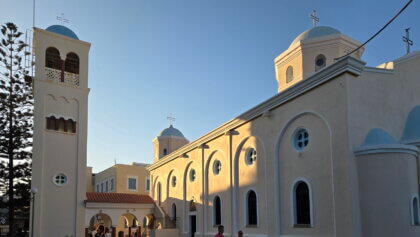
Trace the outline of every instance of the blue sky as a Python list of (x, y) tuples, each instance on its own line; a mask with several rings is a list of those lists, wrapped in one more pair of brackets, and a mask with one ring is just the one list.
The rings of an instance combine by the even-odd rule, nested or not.
[[(199, 137), (257, 104), (276, 94), (277, 86), (274, 74), (273, 59), (288, 47), (295, 37), (312, 25), (309, 15), (312, 10), (316, 9), (322, 25), (332, 26), (349, 36), (363, 42), (385, 24), (408, 0), (385, 1), (381, 0), (304, 0), (292, 1), (270, 0), (73, 0), (36, 0), (36, 26), (42, 29), (57, 23), (56, 17), (63, 13), (71, 22), (65, 25), (72, 29), (82, 40), (91, 42), (89, 73), (89, 86), (91, 90), (89, 101), (88, 166), (94, 166), (94, 171), (100, 171), (112, 165), (115, 158), (118, 163), (142, 162), (151, 163), (153, 155), (152, 139), (169, 124), (166, 118), (170, 112), (177, 117), (174, 126), (180, 129), (190, 141)], [(367, 45), (363, 60), (372, 67), (404, 55), (405, 47), (401, 40), (405, 28), (410, 27), (415, 51), (420, 43), (420, 1), (414, 1), (409, 8), (380, 35)], [(0, 0), (0, 25), (10, 21), (17, 24), (22, 31), (32, 26), (32, 0)]]

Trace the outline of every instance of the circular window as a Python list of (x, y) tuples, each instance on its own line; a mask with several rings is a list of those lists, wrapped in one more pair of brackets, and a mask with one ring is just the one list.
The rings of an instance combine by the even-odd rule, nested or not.
[(196, 177), (196, 171), (193, 169), (192, 168), (189, 174), (189, 177), (191, 182), (195, 181)]
[(326, 57), (323, 55), (322, 54), (318, 55), (315, 59), (315, 71), (317, 71), (325, 67), (326, 65)]
[(255, 163), (257, 158), (257, 151), (253, 148), (249, 148), (247, 152), (246, 151), (246, 156), (245, 158), (246, 164), (251, 165)]
[(62, 186), (66, 184), (67, 182), (67, 176), (65, 174), (61, 173), (58, 174), (53, 177), (53, 180), (54, 184), (59, 185), (57, 186)]
[(316, 60), (316, 65), (320, 67), (324, 65), (325, 63), (324, 59), (322, 58), (320, 58)]
[(176, 176), (173, 176), (171, 180), (172, 187), (175, 187), (177, 182)]
[(216, 175), (218, 175), (220, 172), (222, 168), (222, 165), (220, 161), (219, 160), (215, 160), (213, 164), (213, 173)]
[(299, 129), (296, 133), (294, 137), (294, 145), (296, 149), (300, 151), (302, 150), (308, 145), (309, 141), (309, 135), (306, 129)]

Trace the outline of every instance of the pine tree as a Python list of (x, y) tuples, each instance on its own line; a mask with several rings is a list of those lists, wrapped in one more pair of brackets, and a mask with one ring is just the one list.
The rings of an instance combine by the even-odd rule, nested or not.
[(31, 172), (30, 168), (32, 152), (33, 109), (33, 98), (31, 86), (24, 81), (28, 73), (24, 66), (23, 58), (29, 54), (23, 51), (27, 45), (21, 40), (23, 33), (19, 31), (15, 24), (11, 23), (7, 23), (1, 26), (0, 59), (0, 159), (1, 167), (0, 178), (3, 182), (0, 186), (0, 192), (4, 192), (9, 197), (7, 202), (9, 225), (9, 236), (14, 236), (15, 230), (15, 215), (21, 212), (28, 213), (28, 208), (30, 200), (30, 182)]

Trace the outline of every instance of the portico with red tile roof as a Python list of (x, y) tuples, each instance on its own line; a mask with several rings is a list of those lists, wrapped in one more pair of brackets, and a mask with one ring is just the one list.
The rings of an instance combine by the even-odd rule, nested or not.
[(153, 199), (147, 195), (116, 193), (107, 193), (87, 192), (85, 201), (86, 211), (85, 224), (86, 232), (88, 232), (92, 229), (103, 229), (107, 228), (111, 230), (112, 236), (116, 236), (121, 231), (130, 236), (131, 233), (136, 233), (137, 229), (144, 231), (140, 226), (144, 223), (148, 224), (151, 220), (151, 217), (154, 216), (155, 205)]

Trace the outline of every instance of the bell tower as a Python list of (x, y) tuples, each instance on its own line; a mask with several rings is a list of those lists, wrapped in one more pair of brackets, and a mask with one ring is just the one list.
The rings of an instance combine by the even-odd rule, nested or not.
[(176, 150), (185, 145), (189, 143), (189, 142), (184, 136), (181, 131), (177, 129), (171, 124), (169, 127), (161, 131), (161, 132), (157, 137), (153, 139), (154, 151), (154, 162), (156, 162), (160, 159)]
[[(326, 26), (315, 26), (312, 28), (305, 31), (295, 38), (287, 50), (275, 58), (274, 62), (275, 66), (276, 77), (278, 84), (278, 92), (280, 93), (295, 84), (307, 78), (313, 74), (334, 63), (336, 59), (345, 55), (357, 48), (361, 45), (361, 43), (343, 34), (336, 29)], [(360, 59), (365, 49), (361, 48), (350, 55), (359, 59)]]
[(86, 195), (86, 174), (87, 126), (88, 98), (89, 91), (88, 84), (88, 58), (90, 43), (79, 40), (76, 34), (67, 27), (59, 25), (52, 25), (45, 30), (34, 27), (35, 76), (33, 81), (34, 91), (34, 123), (33, 146), (32, 187), (38, 190), (34, 202), (33, 223), (34, 237), (57, 236), (70, 236), (74, 237), (84, 236), (85, 220), (84, 202)]

